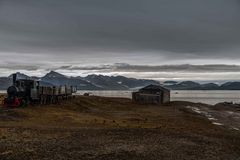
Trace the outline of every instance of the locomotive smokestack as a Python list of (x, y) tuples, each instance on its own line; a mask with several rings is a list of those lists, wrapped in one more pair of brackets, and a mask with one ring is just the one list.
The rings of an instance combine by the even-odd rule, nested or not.
[(13, 85), (17, 84), (16, 83), (17, 78), (17, 74), (13, 74)]

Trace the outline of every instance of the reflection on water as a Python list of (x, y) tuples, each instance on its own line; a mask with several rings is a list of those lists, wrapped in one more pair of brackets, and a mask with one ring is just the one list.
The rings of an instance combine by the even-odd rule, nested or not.
[[(178, 90), (175, 90), (171, 91), (171, 100), (174, 101), (183, 101), (198, 102), (210, 104), (215, 104), (221, 102), (229, 102), (240, 103), (240, 91), (188, 91)], [(131, 98), (132, 91), (86, 91), (82, 90), (77, 92), (77, 95), (82, 95), (85, 93), (90, 93), (90, 95), (100, 96), (109, 97), (114, 97)], [(1, 91), (0, 89), (0, 94), (2, 93), (6, 93), (6, 91)]]
[(222, 102), (229, 102), (240, 103), (240, 91), (221, 91), (217, 90), (219, 91), (172, 91), (171, 94), (172, 100), (177, 101), (175, 100), (185, 101), (198, 102), (210, 104), (214, 104)]

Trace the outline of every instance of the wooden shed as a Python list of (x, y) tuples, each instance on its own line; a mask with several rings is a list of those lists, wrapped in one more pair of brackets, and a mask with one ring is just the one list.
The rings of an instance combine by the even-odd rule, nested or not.
[(139, 103), (148, 104), (157, 104), (159, 105), (170, 102), (170, 90), (167, 89), (159, 85), (150, 85), (141, 89), (137, 92), (133, 92), (132, 95), (132, 100)]

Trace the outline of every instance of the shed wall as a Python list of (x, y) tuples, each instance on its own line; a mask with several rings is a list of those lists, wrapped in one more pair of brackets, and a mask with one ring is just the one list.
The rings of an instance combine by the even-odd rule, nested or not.
[(170, 102), (170, 92), (160, 92), (160, 94), (153, 94), (138, 92), (133, 92), (132, 95), (132, 100), (139, 103), (148, 104), (162, 104)]

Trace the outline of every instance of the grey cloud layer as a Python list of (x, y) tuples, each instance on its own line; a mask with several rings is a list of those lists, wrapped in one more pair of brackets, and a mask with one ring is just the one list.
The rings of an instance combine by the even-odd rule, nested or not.
[(121, 75), (129, 77), (152, 79), (163, 81), (166, 80), (187, 80), (206, 81), (204, 82), (211, 81), (217, 82), (228, 81), (236, 81), (240, 80), (240, 65), (191, 65), (187, 64), (183, 65), (165, 65), (159, 66), (137, 65), (133, 65), (122, 63), (117, 64), (110, 65), (90, 66), (77, 66), (71, 65), (46, 67), (42, 65), (30, 65), (32, 64), (24, 65), (25, 64), (19, 65), (0, 65), (0, 71), (1, 75), (7, 76), (14, 71), (19, 71), (25, 73), (29, 75), (43, 76), (43, 75), (51, 70), (54, 70), (69, 76), (85, 76), (91, 74), (118, 75)]
[(133, 65), (122, 63), (118, 63), (116, 64), (111, 65), (89, 66), (75, 66), (71, 65), (61, 66), (54, 66), (47, 68), (44, 66), (40, 64), (36, 65), (30, 64), (25, 64), (18, 65), (20, 64), (14, 64), (10, 65), (2, 64), (0, 65), (0, 69), (15, 70), (23, 70), (32, 71), (43, 70), (47, 71), (52, 70), (76, 71), (86, 71), (107, 72), (141, 72), (145, 73), (150, 72), (184, 72), (188, 73), (207, 72), (211, 73), (234, 72), (240, 72), (240, 66), (238, 65), (220, 65), (222, 64), (216, 65), (192, 65), (188, 64), (178, 65), (164, 65), (160, 66), (138, 65)]
[(154, 51), (160, 55), (162, 50), (171, 51), (162, 55), (171, 58), (208, 58), (225, 57), (227, 49), (229, 58), (239, 58), (240, 30), (240, 4), (239, 0), (142, 0), (120, 0), (116, 1), (110, 0), (42, 0), (0, 0), (0, 50), (12, 52), (27, 52), (34, 53), (45, 52), (56, 55), (68, 53), (77, 54), (87, 54), (91, 53), (94, 56), (101, 56), (97, 51), (116, 52), (125, 53), (126, 56), (132, 52), (143, 51)]
[[(56, 70), (69, 75), (83, 75), (95, 73), (99, 73), (112, 75), (117, 74), (125, 75), (130, 77), (164, 79), (231, 79), (238, 80), (240, 76), (240, 0), (0, 0), (0, 75), (7, 75), (15, 71), (22, 71), (31, 74), (38, 75), (42, 75), (51, 70)], [(205, 64), (224, 64), (222, 65), (203, 65)]]
[(151, 72), (184, 72), (188, 73), (207, 72), (213, 73), (232, 72), (240, 72), (240, 66), (236, 65), (191, 65), (187, 64), (181, 65), (166, 65), (158, 66), (140, 65), (120, 64), (113, 64), (115, 65), (111, 65), (91, 66), (79, 66), (81, 67), (73, 66), (64, 66), (56, 68), (54, 69), (59, 70), (72, 70), (89, 71), (108, 72), (146, 72), (144, 73)]

